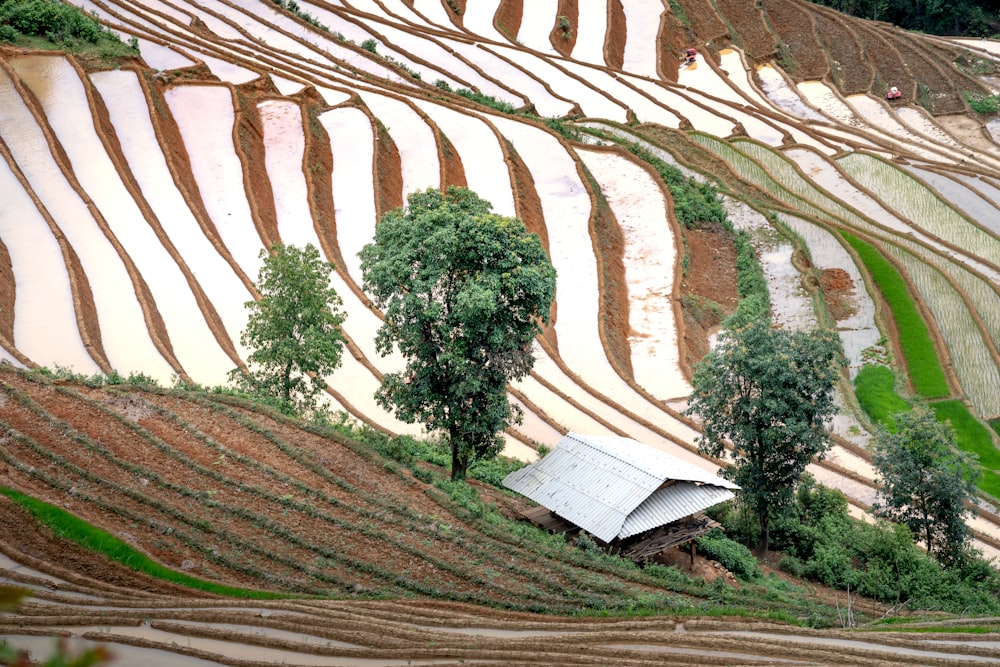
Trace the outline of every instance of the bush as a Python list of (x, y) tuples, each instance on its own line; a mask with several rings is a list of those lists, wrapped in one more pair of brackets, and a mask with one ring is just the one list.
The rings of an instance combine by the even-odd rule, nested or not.
[(746, 547), (728, 538), (720, 530), (712, 530), (697, 541), (698, 548), (704, 556), (718, 562), (738, 578), (744, 581), (749, 581), (758, 577), (760, 573), (759, 567), (756, 559)]
[(7, 42), (12, 43), (16, 41), (19, 33), (11, 25), (0, 25), (0, 42)]
[(53, 0), (9, 0), (0, 5), (0, 23), (26, 35), (47, 37), (54, 42), (61, 42), (70, 37), (93, 43), (97, 42), (102, 32), (102, 27), (96, 19), (71, 5)]

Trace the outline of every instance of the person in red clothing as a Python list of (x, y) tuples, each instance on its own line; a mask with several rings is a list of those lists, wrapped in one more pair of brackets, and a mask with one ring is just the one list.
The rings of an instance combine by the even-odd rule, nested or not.
[(892, 100), (901, 98), (901, 91), (897, 87), (893, 86), (889, 90), (887, 94), (887, 99)]
[(697, 52), (694, 48), (689, 48), (686, 52), (684, 63), (686, 65), (696, 62)]

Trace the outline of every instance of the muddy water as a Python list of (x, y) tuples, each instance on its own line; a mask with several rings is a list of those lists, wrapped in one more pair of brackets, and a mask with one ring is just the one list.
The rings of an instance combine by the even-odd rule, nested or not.
[[(523, 423), (514, 427), (518, 432), (537, 442), (549, 445), (558, 441), (564, 434), (561, 430), (553, 427), (546, 422), (538, 415), (516, 398), (509, 397), (511, 403), (520, 406), (523, 412)], [(505, 449), (505, 455), (514, 456), (520, 460), (531, 461), (538, 457), (533, 450), (525, 452), (508, 441), (508, 445)]]
[(767, 98), (775, 107), (791, 115), (804, 120), (825, 120), (824, 116), (804, 101), (796, 91), (783, 77), (780, 72), (770, 65), (762, 65), (757, 68), (757, 74)]
[(207, 210), (226, 247), (247, 276), (256, 281), (261, 261), (258, 254), (264, 245), (253, 223), (243, 179), (243, 168), (233, 143), (233, 131), (235, 119), (232, 96), (228, 87), (208, 85), (171, 87), (165, 93), (165, 98), (176, 121), (191, 163), (192, 172)]
[[(470, 32), (484, 39), (499, 41), (508, 41), (506, 37), (495, 28), (493, 21), (497, 10), (500, 4), (500, 0), (479, 0), (466, 3), (466, 11), (462, 18), (462, 24)], [(422, 11), (424, 6), (436, 7), (438, 3), (433, 0), (416, 0), (414, 6), (418, 11)]]
[[(515, 216), (515, 210), (510, 175), (496, 135), (483, 119), (455, 111), (440, 105), (429, 103), (420, 103), (421, 108), (439, 128), (451, 143), (462, 159), (468, 188), (490, 203), (495, 213), (506, 216)], [(493, 120), (489, 116), (486, 121)]]
[[(62, 365), (89, 376), (100, 370), (87, 351), (78, 331), (70, 281), (59, 246), (46, 222), (5, 161), (0, 158), (0, 188), (4, 202), (0, 209), (0, 235), (10, 255), (16, 290), (14, 317), (14, 346), (34, 362), (44, 365)], [(11, 122), (4, 107), (0, 107), (0, 126), (10, 126)], [(0, 100), (3, 95), (0, 79)]]
[(766, 100), (754, 85), (749, 81), (749, 71), (740, 52), (734, 49), (724, 49), (719, 52), (720, 67), (726, 74), (730, 82), (740, 91), (750, 98), (753, 102), (763, 106), (767, 106)]
[[(66, 151), (81, 184), (104, 216), (117, 240), (142, 273), (155, 301), (155, 306), (164, 319), (174, 352), (182, 366), (192, 375), (212, 384), (221, 383), (233, 363), (219, 347), (176, 261), (163, 246), (121, 180), (95, 131), (93, 123), (80, 107), (66, 102), (85, 99), (84, 89), (73, 67), (63, 57), (29, 56), (13, 60), (12, 64), (42, 104), (49, 123)], [(161, 359), (150, 358), (142, 371), (167, 385), (175, 371)]]
[[(678, 83), (687, 87), (692, 95), (708, 94), (732, 102), (739, 107), (720, 106), (719, 112), (731, 117), (741, 124), (748, 135), (771, 146), (783, 143), (784, 133), (773, 124), (751, 113), (747, 113), (737, 108), (748, 105), (746, 99), (741, 96), (734, 87), (742, 80), (743, 86), (752, 89), (746, 79), (746, 71), (743, 66), (739, 54), (731, 50), (724, 50), (722, 54), (728, 53), (726, 62), (730, 69), (726, 70), (729, 74), (727, 78), (707, 64), (700, 62), (687, 66), (682, 66), (679, 73)], [(700, 118), (691, 118), (697, 129), (704, 129), (699, 126)], [(719, 106), (718, 102), (706, 100), (708, 107)], [(757, 99), (761, 99), (755, 90), (752, 96)]]
[[(16, 162), (79, 256), (93, 292), (102, 333), (104, 348), (113, 367), (123, 374), (145, 370), (155, 364), (160, 355), (151, 340), (129, 276), (123, 264), (78, 193), (74, 190), (51, 153), (45, 137), (5, 72), (0, 72), (0, 106), (5, 120), (0, 125), (0, 134), (7, 143)], [(35, 359), (37, 363), (66, 365), (77, 358), (64, 358), (59, 348), (49, 348), (48, 357)], [(88, 116), (90, 112), (85, 98), (69, 97), (61, 100), (62, 104)], [(54, 90), (53, 81), (46, 86), (38, 86), (39, 94), (45, 95), (47, 90)], [(71, 344), (70, 354), (77, 346)]]
[(517, 35), (517, 41), (530, 49), (548, 54), (555, 54), (556, 52), (549, 41), (549, 35), (556, 23), (558, 0), (532, 0), (523, 4), (522, 17), (520, 28)]
[(653, 122), (667, 127), (676, 128), (680, 126), (680, 118), (664, 105), (657, 101), (667, 95), (666, 89), (648, 81), (642, 82), (658, 93), (650, 98), (624, 84), (620, 79), (633, 83), (638, 79), (621, 74), (612, 75), (608, 72), (570, 61), (565, 61), (560, 64), (570, 72), (590, 82), (611, 98), (633, 110), (641, 122)]
[(783, 215), (781, 220), (805, 240), (814, 266), (819, 270), (840, 269), (847, 273), (854, 287), (853, 293), (850, 297), (854, 310), (853, 314), (838, 321), (837, 327), (848, 363), (850, 377), (854, 379), (863, 364), (862, 352), (866, 349), (877, 345), (881, 335), (874, 320), (875, 304), (867, 290), (864, 280), (858, 268), (847, 251), (833, 234), (813, 224), (799, 218)]
[[(100, 643), (113, 652), (114, 660), (111, 664), (126, 665), (143, 665), (143, 667), (211, 667), (220, 666), (224, 663), (192, 657), (166, 650), (140, 648), (127, 645), (104, 642), (94, 642), (76, 638), (68, 643), (69, 651), (74, 655), (88, 647)], [(13, 648), (30, 652), (34, 660), (47, 660), (54, 650), (55, 642), (51, 637), (41, 637), (21, 635), (11, 635), (3, 638)]]
[[(443, 4), (437, 0), (414, 0), (413, 5), (415, 11), (428, 19), (433, 24), (449, 29), (454, 29), (454, 25), (451, 20)], [(477, 1), (467, 3), (469, 6), (482, 3)], [(376, 4), (373, 0), (362, 0), (367, 3)], [(488, 0), (488, 4), (494, 0)]]
[(626, 20), (626, 42), (624, 51), (623, 70), (653, 78), (658, 78), (656, 64), (658, 59), (657, 40), (660, 24), (660, 16), (664, 10), (662, 4), (643, 0), (625, 0), (622, 4)]
[(257, 108), (262, 124), (265, 153), (265, 167), (272, 186), (271, 190), (278, 220), (279, 230), (283, 227), (302, 220), (310, 220), (312, 215), (308, 202), (308, 191), (303, 170), (305, 142), (301, 111), (298, 104), (290, 100), (270, 100), (258, 104)]
[(778, 634), (735, 631), (726, 633), (726, 637), (746, 637), (750, 639), (769, 640), (847, 648), (858, 651), (886, 652), (911, 658), (930, 658), (938, 660), (943, 658), (958, 661), (980, 662), (984, 664), (995, 664), (996, 658), (963, 654), (955, 651), (953, 646), (940, 651), (911, 649), (872, 641), (854, 640), (795, 634)]
[(418, 114), (413, 107), (399, 99), (366, 91), (361, 94), (362, 99), (373, 113), (387, 129), (400, 154), (404, 197), (410, 193), (430, 187), (440, 188), (441, 184), (437, 142), (432, 129)]
[(498, 57), (492, 50), (499, 47), (454, 41), (448, 44), (461, 56), (484, 71), (489, 72), (510, 89), (496, 96), (498, 99), (510, 103), (517, 108), (531, 102), (542, 116), (562, 116), (570, 111), (571, 105), (568, 101), (556, 99), (539, 80), (532, 77), (525, 71)]
[(622, 229), (625, 241), (624, 265), (629, 294), (629, 341), (632, 351), (632, 366), (636, 382), (659, 399), (667, 399), (689, 394), (691, 389), (679, 367), (680, 352), (673, 307), (673, 278), (677, 257), (672, 229), (666, 217), (666, 204), (661, 190), (644, 169), (617, 154), (579, 150), (578, 153), (598, 181)]
[[(578, 102), (586, 116), (604, 118), (621, 122), (627, 122), (627, 113), (623, 105), (605, 95), (603, 91), (589, 86), (585, 83), (568, 77), (555, 67), (551, 62), (532, 53), (510, 48), (496, 47), (497, 51), (526, 70), (535, 74), (548, 82), (555, 93)], [(539, 109), (539, 113), (544, 116), (553, 115)]]
[[(540, 385), (526, 383), (522, 388), (529, 399), (536, 403), (568, 431), (598, 434), (611, 434), (616, 429), (643, 443), (655, 447), (712, 472), (717, 472), (717, 467), (677, 444), (669, 438), (637, 421), (592, 395), (579, 385), (577, 380), (566, 375), (547, 354), (536, 348), (536, 374), (571, 400), (554, 394)], [(667, 432), (683, 442), (693, 443), (698, 434), (691, 427), (663, 412), (660, 407), (636, 396), (631, 388), (621, 382), (617, 385), (597, 387), (606, 395), (617, 401), (646, 421)], [(600, 422), (582, 410), (596, 415)]]
[(593, 296), (598, 293), (597, 265), (589, 229), (591, 200), (577, 172), (577, 165), (564, 147), (552, 136), (537, 129), (505, 118), (496, 118), (498, 128), (513, 144), (533, 175), (546, 223), (552, 262), (558, 272), (557, 285), (558, 318), (555, 324), (560, 343), (560, 354), (571, 367), (598, 366), (613, 374), (605, 360), (605, 354), (598, 332), (599, 313), (598, 302)]
[(130, 170), (147, 202), (153, 210), (170, 241), (195, 277), (218, 313), (229, 337), (243, 358), (249, 353), (239, 343), (240, 334), (246, 324), (247, 314), (243, 304), (251, 296), (245, 285), (208, 239), (192, 214), (184, 197), (176, 186), (153, 128), (146, 101), (135, 73), (123, 70), (94, 73), (89, 77), (104, 101)]
[(604, 45), (607, 29), (607, 5), (606, 0), (578, 0), (578, 12), (580, 17), (585, 17), (585, 20), (579, 20), (577, 27), (577, 39), (571, 55), (574, 60), (605, 66), (604, 51)]
[(735, 125), (732, 119), (721, 116), (729, 110), (720, 110), (719, 114), (713, 113), (710, 106), (708, 109), (699, 106), (689, 99), (687, 95), (697, 94), (690, 90), (686, 90), (687, 86), (682, 86), (681, 94), (676, 93), (671, 89), (665, 89), (654, 82), (636, 79), (630, 81), (640, 89), (653, 96), (662, 104), (679, 116), (689, 121), (695, 129), (718, 136), (728, 136), (733, 132)]
[(939, 160), (955, 160), (954, 151), (932, 150), (933, 146), (927, 140), (912, 133), (905, 124), (881, 102), (868, 95), (851, 95), (846, 98), (847, 103), (859, 117), (864, 118), (866, 123), (885, 137), (904, 148), (926, 159)]
[(196, 63), (191, 59), (174, 49), (140, 37), (138, 42), (142, 59), (151, 67), (159, 71), (190, 67)]
[(319, 119), (329, 136), (333, 157), (332, 182), (338, 242), (346, 269), (355, 283), (359, 285), (363, 283), (358, 254), (362, 247), (374, 238), (376, 218), (374, 183), (374, 139), (371, 121), (359, 108), (343, 107), (320, 114)]
[[(156, 629), (143, 625), (138, 627), (124, 626), (74, 626), (71, 631), (77, 634), (93, 633), (123, 636), (149, 641), (164, 646), (164, 650), (134, 648), (110, 641), (106, 644), (123, 664), (141, 664), (145, 667), (197, 667), (220, 664), (230, 664), (234, 661), (249, 661), (279, 665), (291, 664), (305, 666), (348, 667), (390, 667), (409, 665), (454, 664), (454, 660), (417, 660), (347, 657), (308, 653), (309, 647), (304, 645), (302, 651), (285, 650), (185, 635)], [(52, 638), (43, 637), (35, 638), (16, 636), (11, 638), (11, 645), (32, 650), (33, 654), (42, 657), (53, 648)], [(188, 648), (205, 654), (219, 656), (221, 662), (185, 656), (171, 651), (170, 647)], [(69, 645), (75, 650), (80, 646), (103, 642), (77, 639)], [(337, 648), (331, 641), (330, 648)]]

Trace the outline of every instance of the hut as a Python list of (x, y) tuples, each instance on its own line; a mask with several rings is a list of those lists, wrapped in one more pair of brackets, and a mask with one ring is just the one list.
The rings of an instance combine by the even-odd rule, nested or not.
[(702, 513), (707, 508), (734, 497), (736, 485), (693, 464), (629, 438), (568, 433), (548, 455), (508, 475), (503, 482), (505, 486), (536, 502), (539, 506), (524, 513), (524, 517), (542, 527), (557, 532), (586, 531), (606, 547), (638, 562), (646, 561), (662, 551), (688, 543), (718, 525)]

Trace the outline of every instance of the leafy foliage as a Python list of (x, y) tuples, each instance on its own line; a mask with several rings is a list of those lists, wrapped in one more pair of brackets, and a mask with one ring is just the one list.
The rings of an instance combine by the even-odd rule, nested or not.
[(992, 33), (991, 27), (997, 23), (998, 17), (996, 4), (973, 0), (924, 0), (920, 3), (909, 0), (811, 0), (815, 3), (831, 7), (839, 11), (858, 17), (891, 23), (908, 30), (915, 30), (938, 35), (964, 35), (987, 36)]
[(876, 515), (904, 524), (923, 541), (928, 551), (946, 564), (960, 562), (965, 556), (969, 534), (965, 519), (971, 512), (964, 503), (975, 501), (976, 486), (981, 473), (976, 458), (958, 450), (952, 427), (938, 421), (928, 408), (918, 407), (910, 412), (896, 416), (897, 430), (894, 434), (883, 429), (875, 434), (872, 444), (872, 462), (877, 472), (877, 480), (881, 485), (878, 498), (871, 508)]
[(263, 262), (256, 286), (262, 298), (245, 304), (250, 313), (247, 325), (241, 336), (241, 343), (254, 351), (247, 358), (248, 370), (238, 368), (230, 371), (230, 378), (238, 387), (259, 398), (271, 401), (286, 414), (312, 414), (318, 410), (318, 394), (326, 388), (325, 378), (339, 366), (344, 339), (340, 326), (346, 317), (339, 309), (342, 302), (328, 282), (333, 265), (322, 260), (316, 247), (308, 245), (303, 249), (279, 244), (260, 252)]
[(380, 353), (388, 354), (396, 344), (408, 363), (404, 372), (386, 374), (376, 399), (405, 422), (422, 422), (429, 430), (447, 432), (452, 453), (452, 479), (464, 478), (470, 463), (495, 456), (503, 446), (498, 432), (520, 419), (520, 412), (507, 401), (506, 384), (527, 374), (534, 363), (531, 342), (547, 321), (555, 289), (555, 272), (537, 236), (528, 232), (521, 221), (492, 214), (491, 205), (467, 189), (452, 187), (444, 193), (434, 189), (410, 194), (407, 207), (388, 212), (378, 223), (374, 242), (364, 247), (360, 253), (365, 289), (386, 315), (376, 340)]
[(821, 458), (831, 446), (824, 422), (836, 413), (833, 390), (837, 371), (835, 365), (840, 356), (839, 340), (829, 332), (790, 332), (771, 328), (768, 318), (757, 318), (739, 328), (724, 330), (717, 347), (696, 366), (692, 381), (693, 389), (686, 414), (701, 416), (703, 431), (698, 441), (700, 452), (720, 459), (727, 455), (727, 442), (732, 443), (731, 461), (722, 472), (741, 487), (741, 499), (757, 516), (761, 533), (760, 550), (767, 552), (769, 521), (791, 503), (793, 490), (806, 466), (815, 458)]
[[(805, 474), (795, 493), (795, 501), (784, 515), (775, 521), (772, 531), (773, 547), (785, 553), (778, 565), (794, 576), (804, 576), (830, 586), (868, 596), (888, 603), (903, 604), (914, 610), (930, 610), (957, 613), (993, 613), (1000, 608), (997, 592), (1000, 575), (984, 560), (970, 557), (957, 567), (943, 568), (915, 544), (908, 528), (883, 521), (872, 523), (856, 520), (849, 516), (846, 498), (842, 492), (818, 485), (811, 476)], [(720, 515), (727, 532), (739, 526), (734, 513)]]
[(716, 529), (699, 538), (697, 542), (699, 551), (706, 557), (718, 562), (739, 579), (746, 581), (750, 581), (760, 576), (760, 570), (756, 559), (746, 547), (730, 539), (721, 531)]
[(16, 43), (23, 38), (41, 38), (58, 47), (73, 50), (84, 44), (87, 48), (98, 47), (109, 55), (120, 56), (134, 55), (138, 50), (138, 43), (133, 39), (128, 46), (124, 45), (119, 36), (102, 26), (95, 15), (89, 14), (69, 3), (52, 0), (0, 0), (0, 42)]

